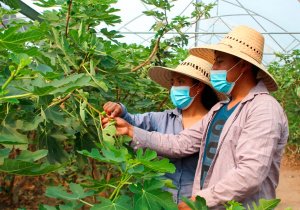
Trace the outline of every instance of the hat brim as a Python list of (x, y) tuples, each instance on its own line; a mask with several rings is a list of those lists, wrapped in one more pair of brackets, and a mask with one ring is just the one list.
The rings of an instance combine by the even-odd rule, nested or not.
[(192, 48), (189, 50), (190, 54), (204, 59), (211, 63), (214, 63), (215, 56), (213, 52), (218, 51), (230, 54), (240, 58), (254, 65), (261, 70), (258, 74), (258, 79), (262, 79), (266, 86), (269, 91), (275, 91), (279, 88), (276, 81), (271, 74), (267, 71), (266, 67), (255, 60), (248, 55), (244, 53), (239, 50), (235, 50), (235, 49), (223, 44), (214, 44), (210, 45), (206, 45), (199, 47)]
[(205, 80), (206, 79), (203, 75), (203, 79), (197, 77), (191, 76), (193, 75), (185, 74), (184, 72), (174, 69), (160, 66), (156, 66), (151, 68), (150, 69), (148, 72), (149, 77), (154, 81), (163, 87), (168, 89), (169, 91), (171, 87), (172, 72), (175, 72), (195, 79), (207, 85), (216, 93), (219, 100), (226, 100), (227, 98), (226, 96), (220, 93), (214, 89), (210, 83)]

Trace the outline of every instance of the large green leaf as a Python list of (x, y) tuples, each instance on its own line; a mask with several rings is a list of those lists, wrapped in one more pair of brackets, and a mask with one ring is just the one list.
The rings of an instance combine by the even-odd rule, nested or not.
[(49, 108), (48, 108), (44, 111), (46, 120), (51, 122), (58, 126), (62, 126), (66, 127), (71, 126), (71, 122), (70, 121), (67, 117), (65, 113), (60, 111), (59, 107), (51, 107)]
[(101, 203), (101, 204), (94, 205), (91, 209), (92, 210), (132, 210), (132, 202), (130, 198), (126, 196), (121, 196), (114, 202), (111, 201), (111, 200), (101, 197), (99, 199)]
[(48, 150), (48, 156), (47, 156), (50, 163), (54, 163), (57, 162), (62, 163), (66, 161), (67, 159), (67, 155), (66, 151), (63, 150), (61, 143), (59, 140), (60, 139), (54, 138), (56, 137), (55, 134), (57, 134), (59, 135), (60, 133), (52, 131), (53, 132), (48, 131), (53, 135), (48, 135), (48, 133), (43, 133), (43, 134), (39, 136), (40, 147)]
[(173, 202), (172, 194), (168, 192), (165, 192), (161, 190), (164, 186), (164, 182), (160, 180), (159, 180), (151, 179), (153, 180), (145, 181), (143, 186), (139, 183), (130, 185), (129, 188), (134, 194), (134, 209), (137, 210), (159, 210), (163, 209), (168, 210), (174, 210), (178, 209), (177, 204)]
[(140, 147), (137, 152), (137, 160), (145, 166), (155, 171), (167, 173), (174, 173), (176, 169), (174, 165), (171, 163), (170, 163), (168, 159), (164, 158), (160, 160), (157, 159), (157, 153), (154, 151), (147, 149), (145, 151), (143, 155), (143, 151)]
[(8, 158), (9, 154), (11, 150), (12, 149), (6, 148), (2, 149), (0, 149), (0, 165), (2, 165), (4, 161), (5, 158)]
[(112, 147), (109, 149), (104, 149), (104, 147), (101, 151), (103, 155), (101, 155), (98, 149), (93, 148), (91, 152), (87, 151), (88, 150), (78, 151), (78, 153), (90, 157), (98, 161), (103, 162), (117, 163), (121, 163), (126, 161), (126, 157), (128, 153), (127, 149), (125, 148), (117, 149)]
[(113, 121), (111, 121), (102, 131), (103, 140), (108, 143), (112, 144), (112, 146), (115, 142), (115, 138), (116, 132), (115, 122)]
[(47, 188), (46, 192), (46, 196), (53, 198), (57, 198), (65, 200), (75, 200), (82, 199), (86, 197), (90, 196), (94, 194), (94, 192), (92, 191), (85, 192), (83, 188), (78, 184), (73, 183), (69, 183), (71, 184), (69, 185), (71, 193), (67, 192), (63, 187), (59, 186), (58, 187), (52, 186)]
[(16, 134), (18, 133), (10, 134), (0, 133), (0, 144), (11, 145), (23, 145), (28, 144), (28, 140), (21, 135)]
[(38, 160), (42, 158), (47, 156), (48, 152), (48, 150), (40, 150), (33, 152), (27, 150), (23, 150), (20, 155), (16, 157), (16, 160), (19, 160), (29, 162), (33, 162)]
[(35, 65), (31, 64), (30, 67), (32, 70), (40, 73), (43, 75), (45, 75), (50, 72), (53, 72), (53, 69), (49, 66), (45, 64), (41, 64)]
[(38, 125), (45, 120), (43, 118), (41, 115), (36, 115), (32, 120), (32, 117), (30, 121), (26, 121), (18, 120), (16, 121), (16, 125), (17, 129), (24, 131), (31, 131), (37, 129)]
[(2, 33), (0, 33), (0, 50), (10, 50), (14, 52), (20, 53), (24, 52), (23, 49), (26, 42), (32, 42), (38, 40), (42, 38), (44, 34), (41, 30), (28, 30), (24, 32), (19, 32), (19, 27), (10, 27)]
[(75, 201), (70, 201), (63, 205), (64, 204), (61, 204), (57, 207), (46, 205), (39, 205), (39, 210), (67, 210), (81, 209), (83, 205), (84, 204), (79, 204)]
[(260, 199), (258, 205), (258, 207), (255, 202), (252, 203), (253, 207), (253, 210), (272, 210), (279, 204), (281, 200), (279, 199), (274, 199), (268, 200), (264, 199)]
[(39, 208), (39, 210), (57, 210), (57, 208), (53, 206), (45, 205), (40, 205)]
[(28, 176), (36, 176), (46, 174), (55, 171), (61, 167), (61, 165), (38, 164), (37, 163), (21, 161), (22, 160), (5, 159), (3, 165), (0, 166), (0, 171), (12, 174)]
[(244, 208), (243, 205), (240, 203), (236, 201), (229, 201), (224, 205), (226, 208), (226, 210), (245, 210), (245, 206)]
[[(89, 83), (91, 80), (91, 78), (87, 76), (84, 76), (80, 78), (73, 82), (68, 82), (68, 83), (61, 86), (56, 88), (55, 90), (51, 91), (51, 94), (64, 93), (68, 93), (78, 88), (86, 87), (87, 86), (91, 86), (91, 84)], [(52, 84), (53, 86), (53, 83)]]
[(13, 125), (9, 123), (13, 123), (7, 117), (7, 121), (6, 123), (2, 123), (2, 128), (0, 125), (0, 146), (1, 144), (3, 145), (7, 148), (12, 148), (14, 147), (15, 149), (26, 150), (28, 146), (28, 140), (26, 135), (20, 133), (14, 125)]
[[(191, 209), (192, 210), (208, 210), (208, 205), (207, 207), (205, 199), (199, 196), (196, 196), (196, 200), (195, 201), (191, 201), (191, 200), (185, 197), (182, 198), (182, 199)], [(233, 210), (239, 210), (239, 209), (230, 209)], [(240, 210), (243, 210), (241, 208)]]
[(46, 81), (42, 83), (41, 82), (34, 86), (33, 94), (42, 96), (43, 95), (52, 94), (50, 95), (61, 93), (68, 93), (78, 88), (80, 88), (88, 86), (92, 86), (94, 84), (90, 84), (91, 79), (90, 77), (85, 75), (86, 74), (75, 74), (69, 76), (65, 78), (57, 79), (51, 82), (50, 83)]
[(14, 9), (18, 9), (20, 7), (19, 2), (19, 0), (0, 0), (2, 2)]

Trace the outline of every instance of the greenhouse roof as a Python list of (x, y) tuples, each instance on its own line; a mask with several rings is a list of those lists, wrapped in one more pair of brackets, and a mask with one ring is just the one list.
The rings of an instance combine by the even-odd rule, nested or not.
[[(233, 27), (237, 25), (247, 25), (254, 28), (263, 33), (265, 38), (264, 63), (267, 64), (275, 59), (274, 53), (279, 52), (284, 54), (300, 48), (300, 3), (296, 0), (288, 0), (284, 1), (280, 0), (254, 0), (250, 1), (244, 0), (203, 0), (204, 3), (217, 3), (210, 13), (211, 18), (202, 19), (196, 24), (189, 28), (185, 28), (185, 32), (189, 37), (189, 42), (188, 47), (199, 46), (205, 44), (216, 43)], [(144, 15), (143, 11), (154, 9), (139, 0), (130, 0), (130, 4), (128, 4), (129, 0), (119, 0), (115, 7), (121, 10), (117, 13), (122, 19), (122, 23), (116, 25), (110, 28), (119, 31), (124, 36), (121, 41), (132, 43), (143, 44), (148, 45), (155, 33), (149, 30), (156, 20), (154, 18)], [(193, 3), (202, 1), (200, 0), (178, 0), (173, 2), (174, 6), (168, 16), (173, 17), (179, 15), (188, 16), (194, 9)], [(25, 3), (40, 13), (44, 10), (35, 5), (33, 0), (21, 0)], [(175, 32), (169, 32), (166, 37), (174, 36)]]

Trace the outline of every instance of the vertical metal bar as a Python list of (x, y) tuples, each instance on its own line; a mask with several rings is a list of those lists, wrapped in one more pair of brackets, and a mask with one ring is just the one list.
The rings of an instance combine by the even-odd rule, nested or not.
[[(199, 31), (200, 23), (200, 19), (196, 22), (195, 27), (195, 33), (196, 31), (195, 36), (195, 47), (199, 46), (198, 45), (198, 41), (199, 35), (197, 32)], [(196, 3), (200, 3), (202, 1), (200, 0), (196, 0)]]

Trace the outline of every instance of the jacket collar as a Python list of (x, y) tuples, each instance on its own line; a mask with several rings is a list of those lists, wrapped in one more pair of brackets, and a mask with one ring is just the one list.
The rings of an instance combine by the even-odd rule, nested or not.
[(177, 108), (170, 110), (166, 110), (166, 112), (172, 115), (174, 115), (178, 117), (180, 117), (182, 114), (182, 110), (181, 110)]
[(253, 99), (256, 95), (265, 94), (269, 94), (269, 91), (268, 91), (266, 86), (262, 80), (260, 80), (256, 86), (250, 90), (250, 91), (247, 95), (241, 102), (242, 103), (244, 103), (248, 101)]
[(181, 110), (177, 108), (176, 107), (173, 111), (172, 109), (172, 113), (177, 116), (181, 116), (182, 114), (182, 110)]

